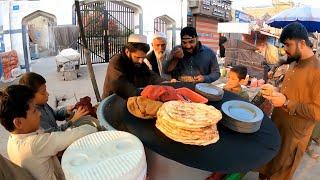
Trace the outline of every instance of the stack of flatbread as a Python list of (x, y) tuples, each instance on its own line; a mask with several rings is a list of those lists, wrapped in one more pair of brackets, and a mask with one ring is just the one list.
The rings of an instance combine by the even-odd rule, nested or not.
[(172, 140), (186, 144), (197, 145), (201, 145), (203, 146), (217, 142), (219, 139), (219, 134), (217, 130), (216, 124), (222, 117), (221, 112), (212, 106), (207, 105), (198, 103), (190, 103), (179, 101), (170, 101), (163, 104), (159, 109), (157, 113), (157, 117), (156, 126), (159, 130)]

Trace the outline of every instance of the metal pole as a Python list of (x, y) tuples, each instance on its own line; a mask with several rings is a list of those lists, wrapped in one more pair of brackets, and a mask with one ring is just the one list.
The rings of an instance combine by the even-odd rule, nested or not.
[(180, 31), (183, 27), (183, 0), (181, 0), (181, 5), (180, 9), (181, 13), (180, 11), (181, 19)]
[(255, 32), (254, 37), (254, 44), (256, 47), (257, 43), (257, 32), (255, 30), (254, 34)]
[(91, 61), (90, 53), (88, 49), (87, 41), (86, 40), (83, 26), (82, 19), (80, 11), (80, 7), (79, 2), (78, 0), (75, 0), (75, 6), (78, 19), (78, 23), (80, 30), (80, 36), (84, 47), (85, 57), (87, 64), (88, 71), (91, 79), (92, 84), (95, 94), (97, 101), (97, 102), (101, 102), (101, 96), (100, 96), (96, 80), (94, 72)]

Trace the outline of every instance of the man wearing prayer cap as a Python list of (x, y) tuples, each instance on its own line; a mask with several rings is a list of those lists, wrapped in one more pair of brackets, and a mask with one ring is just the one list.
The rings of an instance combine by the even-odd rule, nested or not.
[(153, 35), (151, 46), (152, 45), (153, 50), (149, 53), (148, 54), (145, 60), (145, 62), (149, 67), (150, 69), (162, 77), (163, 79), (170, 80), (170, 75), (166, 74), (165, 73), (163, 68), (165, 64), (166, 63), (167, 63), (168, 54), (169, 54), (167, 50), (166, 52), (167, 38), (165, 34), (161, 32), (158, 32)]
[(171, 77), (181, 81), (192, 82), (201, 82), (210, 83), (216, 81), (220, 76), (220, 72), (218, 63), (216, 58), (216, 54), (209, 48), (201, 44), (202, 43), (198, 40), (198, 36), (195, 28), (191, 27), (184, 27), (181, 31), (180, 35), (181, 39), (181, 46), (177, 46), (171, 51), (169, 59), (167, 64), (165, 68), (166, 73), (169, 73), (173, 76)]
[(143, 35), (135, 34), (131, 34), (128, 39), (128, 43), (124, 47), (121, 53), (114, 56), (110, 59), (104, 83), (103, 93), (102, 98), (105, 98), (113, 93), (114, 93), (125, 99), (134, 96), (138, 96), (140, 93), (140, 88), (152, 84), (160, 84), (161, 80), (160, 76), (150, 70), (144, 62), (146, 55), (150, 48), (147, 42), (147, 37)]

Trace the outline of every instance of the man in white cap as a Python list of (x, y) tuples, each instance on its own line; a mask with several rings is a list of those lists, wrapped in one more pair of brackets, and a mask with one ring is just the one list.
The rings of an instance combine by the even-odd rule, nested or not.
[(151, 46), (152, 45), (153, 50), (149, 53), (148, 54), (145, 60), (145, 63), (148, 65), (149, 69), (153, 71), (159, 75), (164, 79), (169, 80), (171, 79), (169, 74), (165, 74), (164, 71), (163, 66), (164, 68), (165, 63), (167, 63), (168, 53), (168, 51), (166, 51), (167, 39), (165, 34), (161, 32), (158, 32), (153, 35)]
[(152, 84), (158, 84), (162, 81), (159, 75), (150, 70), (144, 62), (146, 55), (150, 48), (147, 42), (147, 37), (143, 35), (133, 34), (128, 37), (128, 43), (124, 47), (122, 52), (112, 57), (109, 62), (105, 79), (102, 98), (105, 98), (113, 93), (114, 93), (125, 99), (130, 97), (140, 95), (140, 87)]

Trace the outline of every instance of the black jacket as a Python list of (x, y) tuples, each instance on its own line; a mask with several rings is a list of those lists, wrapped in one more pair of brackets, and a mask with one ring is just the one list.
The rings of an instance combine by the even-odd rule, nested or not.
[(199, 41), (195, 51), (191, 54), (186, 53), (188, 52), (184, 52), (184, 57), (180, 60), (178, 60), (174, 59), (172, 54), (173, 50), (172, 51), (165, 69), (171, 69), (168, 67), (175, 63), (177, 63), (171, 71), (167, 71), (167, 73), (171, 73), (172, 77), (179, 80), (180, 76), (192, 76), (203, 75), (204, 77), (204, 82), (207, 83), (211, 83), (219, 79), (220, 77), (220, 71), (218, 63), (214, 51), (210, 49), (204, 45), (203, 46)]
[(152, 67), (152, 71), (153, 71), (159, 75), (160, 75), (158, 64), (154, 51), (153, 51), (149, 53), (146, 57), (150, 63)]

